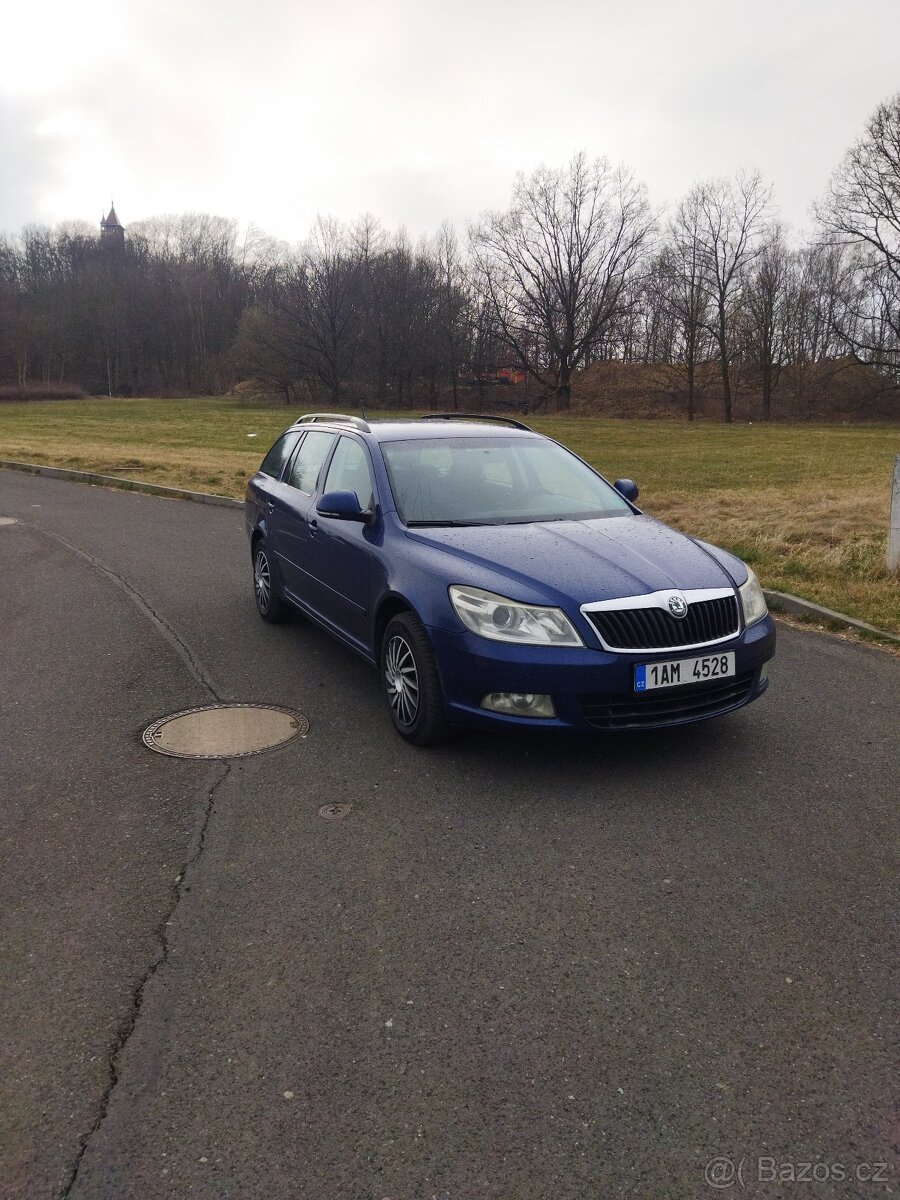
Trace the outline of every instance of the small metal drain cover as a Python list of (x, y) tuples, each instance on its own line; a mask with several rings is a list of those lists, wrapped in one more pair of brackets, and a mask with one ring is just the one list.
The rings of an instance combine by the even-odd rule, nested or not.
[(182, 758), (203, 759), (235, 758), (253, 755), (286, 743), (309, 732), (309, 722), (304, 716), (287, 708), (257, 704), (218, 704), (186, 710), (161, 719), (143, 731), (142, 740), (147, 747), (161, 754)]
[(348, 815), (352, 809), (352, 805), (348, 803), (332, 803), (321, 806), (318, 810), (318, 815), (322, 818), (328, 820), (339, 820)]

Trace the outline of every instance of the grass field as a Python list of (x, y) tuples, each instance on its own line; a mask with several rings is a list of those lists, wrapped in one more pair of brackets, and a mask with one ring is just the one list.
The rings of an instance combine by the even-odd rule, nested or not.
[[(900, 576), (888, 576), (884, 565), (893, 454), (900, 452), (900, 426), (788, 426), (697, 424), (546, 417), (532, 420), (533, 427), (560, 439), (611, 478), (633, 477), (641, 487), (640, 503), (648, 513), (734, 551), (753, 565), (765, 586), (802, 596), (900, 634)], [(297, 413), (282, 407), (260, 407), (235, 398), (187, 400), (100, 400), (0, 405), (0, 458), (62, 466), (238, 496), (270, 444)]]

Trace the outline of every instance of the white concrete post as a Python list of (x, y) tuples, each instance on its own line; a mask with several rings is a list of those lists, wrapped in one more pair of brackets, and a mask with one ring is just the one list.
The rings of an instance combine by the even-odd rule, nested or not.
[(887, 555), (887, 568), (889, 572), (900, 570), (900, 454), (896, 454), (894, 461), (892, 496)]

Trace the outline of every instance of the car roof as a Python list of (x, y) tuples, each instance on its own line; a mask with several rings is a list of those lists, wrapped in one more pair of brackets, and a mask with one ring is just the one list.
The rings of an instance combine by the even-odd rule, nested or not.
[(368, 434), (379, 442), (421, 439), (479, 437), (514, 437), (541, 438), (541, 435), (521, 424), (491, 424), (489, 418), (482, 421), (477, 417), (445, 420), (426, 418), (402, 421), (392, 420), (379, 420), (365, 421), (359, 418), (336, 417), (329, 419), (324, 415), (313, 421), (308, 416), (299, 418), (291, 428), (296, 429), (318, 428)]

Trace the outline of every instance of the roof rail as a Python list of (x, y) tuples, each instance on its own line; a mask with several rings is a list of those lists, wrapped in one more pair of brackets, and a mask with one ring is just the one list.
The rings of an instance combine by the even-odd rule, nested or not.
[(453, 412), (455, 413), (443, 413), (427, 414), (421, 417), (420, 420), (453, 420), (483, 422), (500, 422), (524, 431), (534, 432), (528, 425), (509, 417), (497, 415), (476, 414)]
[(333, 423), (348, 424), (366, 432), (371, 432), (369, 423), (361, 418), (352, 415), (320, 412), (316, 413), (305, 414), (298, 418), (294, 425), (309, 423), (329, 422)]

